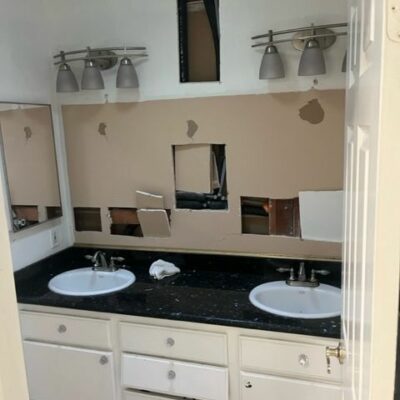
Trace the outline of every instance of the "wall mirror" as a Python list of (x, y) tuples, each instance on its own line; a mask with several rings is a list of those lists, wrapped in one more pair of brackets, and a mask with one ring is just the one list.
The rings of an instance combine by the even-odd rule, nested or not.
[(3, 162), (4, 178), (8, 190), (10, 209), (10, 219), (12, 223), (12, 231), (17, 232), (61, 216), (62, 212), (59, 185), (51, 109), (49, 105), (0, 103), (0, 109), (1, 157)]
[(180, 83), (193, 82), (211, 82), (220, 80), (220, 72), (219, 11), (219, 0), (178, 0), (179, 51), (180, 75)]

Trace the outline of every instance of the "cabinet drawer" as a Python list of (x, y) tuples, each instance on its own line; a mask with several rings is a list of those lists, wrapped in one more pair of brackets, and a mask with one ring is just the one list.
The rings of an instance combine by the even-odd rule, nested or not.
[(170, 360), (151, 357), (123, 354), (122, 359), (122, 383), (126, 387), (166, 394), (204, 400), (228, 400), (228, 370), (224, 368)]
[(158, 396), (153, 394), (144, 393), (131, 391), (125, 391), (123, 395), (123, 400), (177, 400), (171, 397), (162, 396)]
[(98, 348), (111, 349), (111, 342), (109, 322), (104, 320), (84, 318), (61, 315), (21, 311), (20, 315), (22, 335), (24, 339), (77, 346), (93, 348)]
[(241, 373), (241, 400), (256, 400), (265, 399), (267, 394), (269, 400), (308, 400), (312, 399), (337, 400), (341, 400), (341, 391), (339, 386), (304, 381), (247, 373)]
[(240, 337), (240, 351), (241, 365), (242, 369), (249, 371), (273, 373), (284, 375), (300, 376), (333, 381), (340, 381), (341, 373), (341, 367), (337, 359), (331, 359), (331, 375), (327, 371), (327, 362), (325, 354), (325, 345), (317, 345), (255, 338), (245, 337)]
[(166, 357), (176, 359), (186, 360), (219, 365), (227, 365), (227, 343), (226, 336), (222, 334), (202, 332), (180, 329), (167, 328), (156, 326), (143, 325), (126, 323), (121, 323), (121, 344), (122, 350), (138, 354)]

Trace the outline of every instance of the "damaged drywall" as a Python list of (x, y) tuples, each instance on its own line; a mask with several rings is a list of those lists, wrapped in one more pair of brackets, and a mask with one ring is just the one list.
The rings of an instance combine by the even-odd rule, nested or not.
[(187, 120), (187, 130), (186, 134), (189, 138), (193, 138), (199, 127), (198, 127), (197, 123), (193, 120)]
[[(110, 207), (137, 208), (136, 190), (163, 195), (165, 209), (170, 210), (171, 234), (164, 223), (163, 237), (135, 237), (109, 234), (108, 224), (103, 223), (103, 232), (75, 232), (75, 242), (100, 245), (254, 253), (306, 257), (341, 258), (341, 244), (305, 240), (295, 237), (283, 237), (268, 235), (242, 234), (241, 207), (241, 196), (286, 199), (296, 198), (301, 191), (336, 190), (343, 188), (344, 109), (345, 101), (344, 90), (321, 90), (311, 96), (309, 92), (182, 99), (143, 102), (130, 105), (114, 103), (99, 105), (77, 105), (63, 106), (63, 113), (72, 201), (73, 207), (100, 207), (102, 220), (107, 220)], [(226, 145), (226, 167), (229, 180), (228, 191), (229, 210), (185, 210), (176, 208), (176, 201), (173, 146), (202, 144), (206, 143)], [(310, 98), (324, 105), (323, 118), (311, 119), (320, 123), (302, 123), (299, 118), (299, 110), (310, 102)], [(93, 136), (93, 122), (106, 121), (113, 133), (106, 142), (98, 134)], [(182, 128), (191, 120), (201, 127), (201, 142), (196, 136), (190, 138)], [(165, 214), (156, 218), (165, 220)]]
[(317, 98), (315, 98), (311, 100), (305, 105), (299, 109), (299, 115), (301, 119), (310, 123), (311, 124), (319, 124), (323, 121), (325, 116), (325, 112)]

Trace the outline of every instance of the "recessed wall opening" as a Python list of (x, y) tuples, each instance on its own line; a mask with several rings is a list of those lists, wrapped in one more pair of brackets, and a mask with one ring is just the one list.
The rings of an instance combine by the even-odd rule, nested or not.
[(178, 17), (179, 39), (180, 82), (196, 82), (219, 81), (220, 77), (219, 44), (219, 0), (178, 0)]
[(37, 206), (31, 205), (13, 205), (12, 207), (13, 219), (13, 223), (19, 225), (19, 228), (22, 228), (37, 224), (39, 223), (39, 210)]
[(111, 235), (119, 235), (128, 236), (143, 237), (143, 235), (139, 220), (137, 214), (137, 208), (109, 208), (109, 215), (111, 220), (110, 231)]
[(196, 144), (194, 145), (177, 145), (173, 146), (173, 151), (175, 176), (176, 206), (177, 209), (209, 210), (228, 210), (227, 189), (225, 145), (217, 144)]
[(101, 232), (102, 230), (101, 219), (101, 215), (100, 208), (77, 207), (74, 208), (75, 228), (76, 232), (87, 231), (96, 231)]
[(52, 206), (50, 207), (46, 207), (47, 218), (50, 219), (58, 218), (62, 216), (62, 208), (57, 206)]
[(247, 234), (272, 235), (280, 236), (299, 237), (301, 233), (300, 226), (299, 198), (285, 199), (277, 199), (254, 197), (241, 197), (242, 233)]

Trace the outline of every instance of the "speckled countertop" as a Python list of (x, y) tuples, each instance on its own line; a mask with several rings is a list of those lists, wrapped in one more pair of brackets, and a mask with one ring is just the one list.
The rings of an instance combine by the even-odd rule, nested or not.
[[(136, 276), (136, 282), (122, 291), (110, 294), (86, 297), (75, 297), (55, 294), (48, 289), (48, 281), (57, 274), (75, 268), (89, 266), (90, 262), (84, 259), (84, 254), (93, 254), (97, 249), (72, 247), (15, 273), (18, 303), (95, 311), (221, 325), (334, 338), (340, 338), (340, 318), (321, 319), (311, 320), (280, 317), (259, 310), (250, 303), (248, 296), (252, 288), (264, 282), (284, 279), (286, 277), (274, 270), (280, 266), (297, 266), (299, 261), (280, 259), (214, 255), (122, 250), (106, 250), (107, 255), (124, 256), (128, 267)], [(160, 258), (174, 263), (182, 269), (180, 274), (157, 281), (149, 276), (148, 271), (150, 264)], [(331, 274), (320, 281), (340, 287), (340, 263), (334, 262), (308, 261), (306, 265), (308, 273), (311, 268), (323, 268), (331, 270)]]

